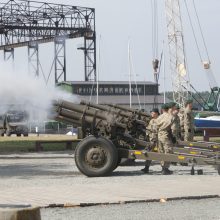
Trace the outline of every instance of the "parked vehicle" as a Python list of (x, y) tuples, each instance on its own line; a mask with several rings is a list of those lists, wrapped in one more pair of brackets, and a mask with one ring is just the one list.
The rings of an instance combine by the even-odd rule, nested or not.
[(0, 136), (4, 136), (5, 132), (5, 115), (3, 114), (4, 115), (0, 115)]
[(22, 136), (28, 136), (27, 116), (28, 115), (24, 112), (20, 111), (8, 111), (7, 113), (1, 116), (0, 117), (0, 135), (3, 136), (4, 136), (5, 133), (8, 136), (12, 136), (10, 135), (14, 134), (18, 136), (24, 135)]

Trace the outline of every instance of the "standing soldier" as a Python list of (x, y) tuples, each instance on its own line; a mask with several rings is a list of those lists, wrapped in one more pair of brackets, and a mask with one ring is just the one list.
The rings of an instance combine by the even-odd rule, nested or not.
[[(173, 112), (175, 108), (175, 104), (174, 103), (170, 103), (168, 106), (169, 109), (167, 113), (166, 110), (162, 115), (158, 117), (157, 121), (158, 133), (158, 149), (160, 153), (164, 153), (166, 154), (173, 153), (173, 149), (175, 141), (173, 137), (171, 127), (174, 121)], [(166, 162), (162, 161), (161, 163), (162, 169), (162, 174), (165, 175), (169, 175), (173, 173), (173, 172), (169, 170), (170, 162)]]
[(173, 111), (174, 121), (173, 125), (171, 127), (172, 132), (173, 136), (177, 139), (175, 140), (180, 140), (181, 138), (181, 130), (180, 119), (179, 114), (180, 108), (178, 104), (175, 105), (175, 110)]
[(180, 128), (181, 136), (180, 134), (181, 138), (182, 142), (184, 139), (184, 109), (180, 109), (178, 115), (180, 119)]
[(183, 112), (182, 122), (184, 131), (184, 141), (193, 141), (194, 135), (194, 118), (192, 110), (193, 106), (193, 100), (190, 99), (189, 101), (188, 99), (185, 105), (185, 108)]
[[(147, 129), (147, 133), (149, 137), (149, 140), (151, 144), (153, 150), (156, 146), (158, 137), (157, 136), (157, 129), (156, 120), (159, 116), (159, 110), (157, 108), (153, 108), (155, 109), (152, 109), (151, 114), (151, 119), (147, 128), (145, 129)], [(149, 169), (151, 162), (150, 160), (147, 160), (145, 164), (145, 166), (141, 171), (145, 173), (149, 173)]]
[(169, 104), (165, 104), (161, 105), (161, 114), (166, 113), (164, 112), (168, 112), (168, 108), (169, 110), (168, 105)]

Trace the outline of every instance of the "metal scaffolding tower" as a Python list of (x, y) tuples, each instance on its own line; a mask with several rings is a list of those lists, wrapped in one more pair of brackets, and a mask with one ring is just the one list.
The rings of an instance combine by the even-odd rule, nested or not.
[(81, 7), (59, 4), (54, 4), (43, 2), (20, 0), (9, 0), (4, 3), (0, 3), (0, 50), (4, 50), (4, 56), (5, 60), (12, 59), (14, 58), (14, 48), (28, 46), (28, 56), (29, 66), (35, 76), (39, 76), (39, 45), (45, 43), (54, 42), (55, 46), (54, 54), (55, 78), (55, 82), (65, 81), (67, 77), (66, 68), (66, 59), (65, 42), (67, 39), (80, 38), (84, 37), (84, 45), (85, 69), (85, 80), (88, 81), (96, 80), (96, 45), (95, 22), (95, 9), (91, 8)]
[(33, 43), (31, 42), (28, 46), (28, 71), (29, 73), (33, 73), (35, 75), (33, 76), (39, 77), (39, 47), (37, 42), (33, 42)]
[(165, 2), (166, 12), (167, 24), (168, 36), (168, 40), (170, 60), (170, 67), (172, 79), (173, 91), (173, 95), (174, 101), (178, 103), (180, 106), (184, 106), (185, 101), (188, 97), (188, 93), (190, 88), (189, 77), (187, 70), (185, 53), (185, 49), (183, 31), (181, 13), (179, 0), (166, 0)]
[(56, 83), (60, 82), (61, 81), (66, 81), (66, 48), (65, 39), (55, 39), (54, 43), (55, 55), (55, 75)]

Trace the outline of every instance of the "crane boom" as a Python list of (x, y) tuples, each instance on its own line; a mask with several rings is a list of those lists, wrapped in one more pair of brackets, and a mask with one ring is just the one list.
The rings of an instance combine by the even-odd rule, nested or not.
[(180, 8), (180, 4), (179, 0), (165, 0), (165, 5), (167, 25), (168, 37), (168, 41), (170, 61), (170, 68), (172, 80), (173, 92), (173, 100), (181, 106), (184, 106), (186, 99), (188, 99), (189, 91), (190, 87), (189, 86), (190, 82), (189, 81), (189, 76), (187, 71), (186, 62), (185, 49), (183, 32), (181, 12)]

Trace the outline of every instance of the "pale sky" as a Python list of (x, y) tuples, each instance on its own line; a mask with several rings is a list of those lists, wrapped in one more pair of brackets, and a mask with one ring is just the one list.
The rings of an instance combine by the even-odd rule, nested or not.
[[(73, 0), (50, 0), (50, 2), (92, 7), (96, 9), (97, 44), (100, 34), (102, 39), (100, 46), (101, 53), (100, 72), (100, 80), (128, 80), (128, 54), (127, 50), (128, 44), (128, 38), (130, 38), (131, 42), (134, 71), (137, 76), (137, 80), (141, 81), (145, 80), (149, 81), (153, 81), (152, 64), (152, 31), (151, 18), (152, 14), (151, 5), (151, 0)], [(212, 63), (212, 68), (218, 83), (220, 86), (220, 74), (218, 71), (218, 63), (220, 59), (219, 51), (220, 47), (219, 39), (220, 39), (220, 0), (195, 0), (200, 18), (204, 34), (208, 48)], [(183, 4), (184, 0), (180, 0), (182, 7), (184, 33), (189, 71), (191, 82), (200, 92), (209, 88), (207, 78), (202, 68), (193, 38), (189, 24), (189, 20), (186, 14), (185, 6)], [(84, 80), (83, 63), (83, 55), (82, 51), (77, 51), (77, 46), (81, 44), (81, 40), (74, 40), (68, 40), (67, 59), (67, 80)], [(40, 61), (47, 76), (53, 59), (53, 43), (40, 46)], [(161, 54), (163, 40), (167, 41), (167, 34), (164, 23), (165, 21), (164, 0), (157, 0), (159, 7), (159, 50)], [(15, 50), (16, 66), (24, 68), (27, 65), (26, 50), (22, 48)], [(171, 81), (169, 69), (168, 55), (166, 51), (166, 85), (168, 90), (171, 90)], [(186, 0), (190, 6), (192, 0)], [(160, 84), (163, 84), (162, 79), (162, 72)], [(1, 53), (0, 59), (4, 59)], [(163, 85), (159, 91), (163, 91)], [(194, 13), (191, 17), (195, 18)], [(200, 36), (197, 30), (198, 37)]]

